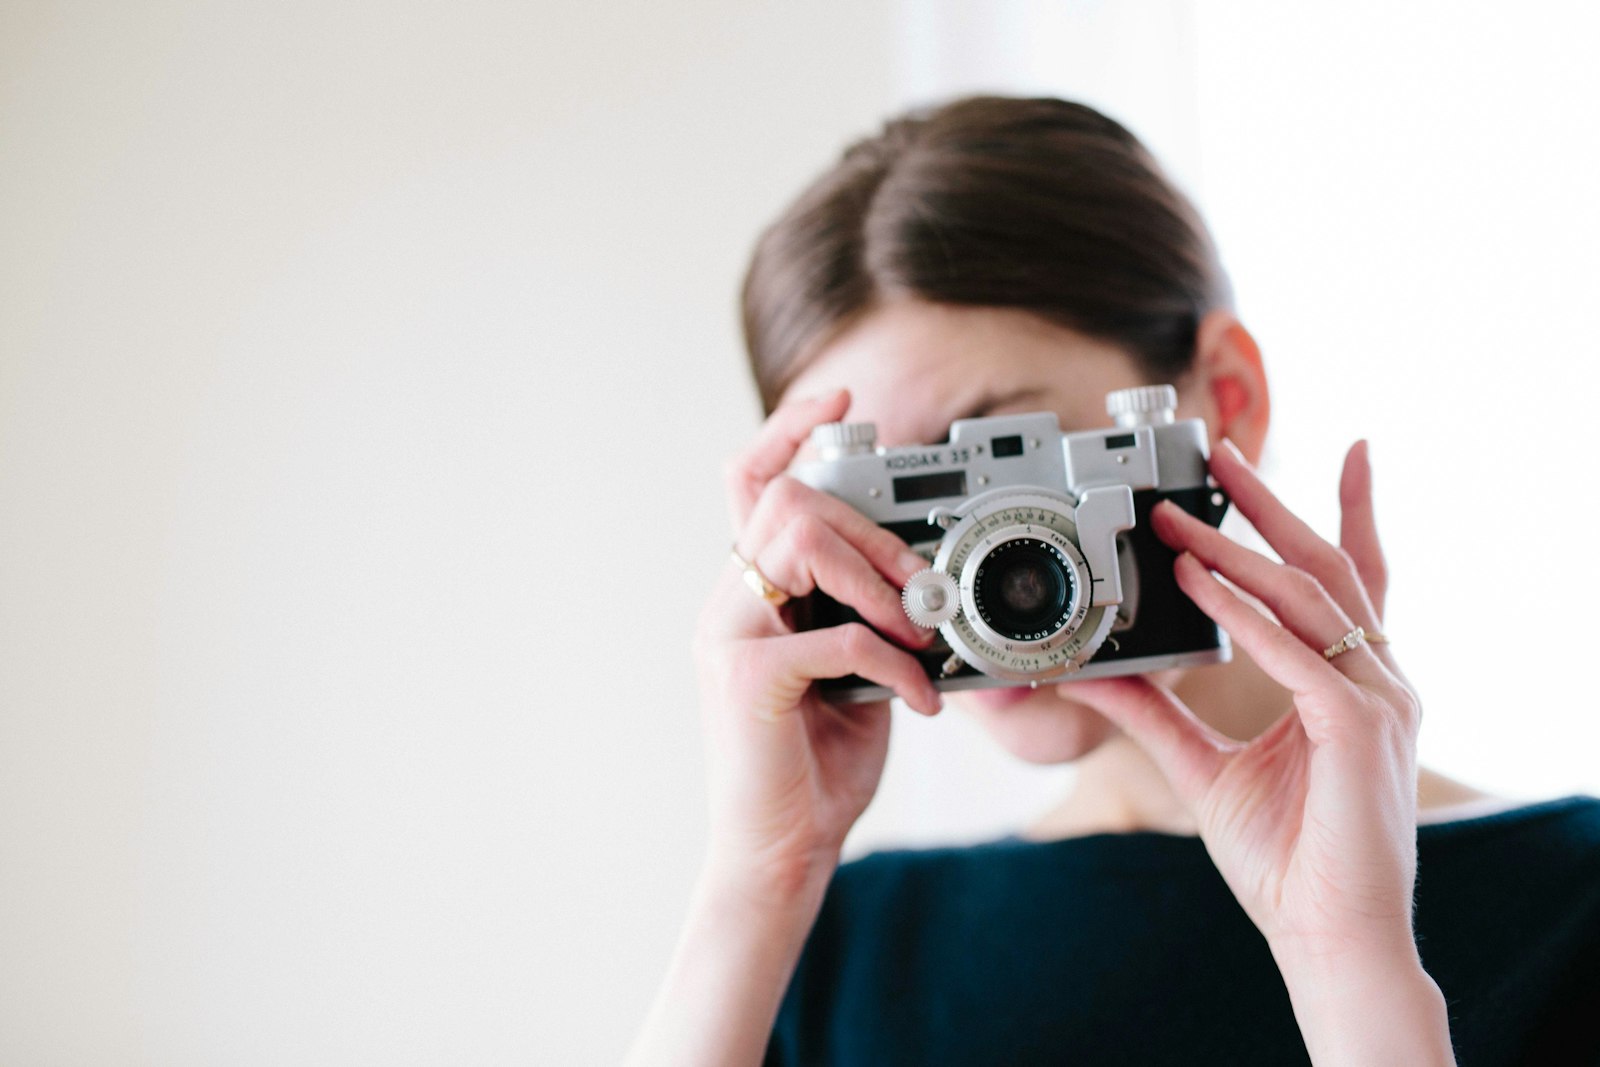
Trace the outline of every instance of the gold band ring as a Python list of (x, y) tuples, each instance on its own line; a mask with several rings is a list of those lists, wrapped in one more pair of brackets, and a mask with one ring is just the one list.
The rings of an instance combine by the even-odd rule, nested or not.
[(790, 599), (790, 594), (772, 584), (754, 563), (743, 558), (738, 552), (735, 544), (731, 550), (732, 559), (740, 566), (745, 582), (758, 597), (775, 607), (780, 606)]
[(1323, 651), (1324, 658), (1330, 660), (1365, 643), (1389, 643), (1389, 638), (1376, 631), (1367, 631), (1363, 627), (1357, 626)]

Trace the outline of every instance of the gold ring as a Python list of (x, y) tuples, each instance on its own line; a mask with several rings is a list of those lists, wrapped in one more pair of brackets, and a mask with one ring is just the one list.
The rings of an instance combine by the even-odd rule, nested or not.
[(780, 606), (790, 599), (790, 594), (772, 584), (753, 562), (747, 561), (738, 552), (735, 544), (731, 551), (732, 558), (741, 568), (744, 580), (754, 593), (764, 601), (774, 606)]
[(1357, 626), (1323, 651), (1324, 658), (1330, 660), (1365, 643), (1389, 643), (1389, 638), (1376, 631), (1367, 631), (1362, 626)]

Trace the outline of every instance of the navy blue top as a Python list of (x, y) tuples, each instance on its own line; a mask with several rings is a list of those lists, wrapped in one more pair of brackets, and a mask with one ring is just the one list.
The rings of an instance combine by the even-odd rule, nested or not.
[[(765, 1061), (767, 1067), (795, 1065), (1258, 1064), (1309, 1063), (1285, 987), (1263, 938), (1239, 906), (1197, 837), (1135, 831), (1033, 843), (1014, 836), (973, 846), (882, 851), (843, 865), (836, 872), (781, 1006)], [(1445, 995), (1458, 1064), (1600, 1064), (1600, 799), (1571, 795), (1480, 817), (1419, 826), (1415, 926), (1422, 963)]]

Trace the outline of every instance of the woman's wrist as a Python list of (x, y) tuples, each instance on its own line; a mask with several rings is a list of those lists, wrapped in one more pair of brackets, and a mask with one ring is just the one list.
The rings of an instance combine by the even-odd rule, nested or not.
[(743, 898), (760, 910), (789, 909), (797, 905), (819, 904), (840, 861), (840, 848), (821, 847), (784, 855), (760, 854), (744, 849), (718, 846), (715, 841), (708, 850), (701, 868), (699, 887), (729, 900)]
[(1318, 1065), (1413, 1063), (1422, 1067), (1455, 1064), (1444, 996), (1422, 965), (1413, 940), (1407, 936), (1357, 948), (1353, 946), (1335, 951), (1280, 944), (1272, 946), (1312, 1062)]
[(829, 878), (819, 873), (773, 872), (708, 857), (693, 891), (688, 916), (667, 976), (626, 1062), (631, 1067), (660, 1063), (726, 1065), (759, 1063), (768, 1042), (776, 1013), (824, 897)]
[(813, 865), (766, 868), (719, 861), (709, 856), (697, 881), (692, 908), (730, 929), (777, 931), (801, 927), (800, 941), (804, 939), (819, 910), (836, 865), (819, 862)]

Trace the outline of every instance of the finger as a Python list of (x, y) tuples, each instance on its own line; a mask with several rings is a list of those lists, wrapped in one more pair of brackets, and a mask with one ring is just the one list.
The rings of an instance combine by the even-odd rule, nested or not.
[(923, 648), (932, 643), (935, 633), (912, 624), (902, 605), (898, 585), (892, 585), (868, 563), (867, 559), (815, 513), (803, 512), (795, 516), (779, 535), (758, 554), (757, 565), (770, 581), (793, 596), (804, 596), (819, 588), (835, 600), (852, 607), (878, 630), (896, 637), (911, 647)]
[[(1307, 572), (1270, 559), (1238, 543), (1172, 503), (1163, 501), (1151, 513), (1152, 528), (1173, 549), (1187, 552), (1265, 604), (1279, 620), (1301, 643), (1319, 652), (1355, 628), (1351, 619), (1316, 579)], [(1343, 655), (1336, 666), (1352, 679), (1373, 684), (1388, 679), (1386, 668), (1370, 653), (1364, 656)]]
[[(768, 482), (738, 537), (738, 544), (756, 552), (772, 540), (799, 514), (812, 514), (825, 522), (858, 551), (881, 575), (899, 589), (911, 575), (928, 566), (928, 561), (910, 549), (906, 542), (838, 498), (809, 486), (788, 475), (779, 475)], [(741, 552), (747, 560), (753, 557), (741, 547)]]
[(1127, 676), (1112, 678), (1079, 680), (1060, 684), (1056, 690), (1067, 699), (1081, 701), (1102, 714), (1144, 750), (1167, 779), (1180, 799), (1193, 808), (1220, 772), (1230, 753), (1242, 746), (1204, 723), (1170, 690), (1143, 677)]
[(741, 668), (734, 675), (732, 697), (758, 718), (773, 722), (795, 709), (814, 680), (857, 675), (897, 693), (912, 709), (929, 716), (937, 713), (942, 704), (941, 695), (914, 656), (893, 646), (862, 623), (849, 623), (838, 626), (743, 642), (739, 651)]
[(736, 532), (743, 527), (767, 483), (786, 470), (814, 427), (841, 419), (849, 405), (849, 391), (842, 388), (825, 394), (782, 404), (767, 418), (748, 447), (730, 461), (726, 469), (727, 489), (733, 526)]
[[(1298, 696), (1325, 695), (1330, 686), (1347, 686), (1351, 684), (1318, 650), (1314, 651), (1304, 641), (1269, 619), (1222, 584), (1192, 553), (1185, 551), (1178, 556), (1174, 566), (1179, 587), (1232, 637), (1269, 676)], [(1371, 654), (1369, 646), (1364, 645), (1345, 655)], [(1342, 635), (1335, 634), (1327, 640), (1329, 645)]]
[(1225, 438), (1212, 457), (1211, 472), (1240, 511), (1286, 563), (1306, 571), (1316, 578), (1353, 620), (1367, 628), (1378, 629), (1379, 618), (1357, 573), (1352, 559), (1343, 549), (1328, 542), (1280, 501), (1259, 477), (1233, 443)]
[(1375, 612), (1374, 622), (1382, 622), (1388, 580), (1386, 564), (1378, 536), (1374, 512), (1368, 442), (1363, 439), (1353, 445), (1345, 457), (1340, 484), (1341, 526), (1340, 545), (1351, 558)]

